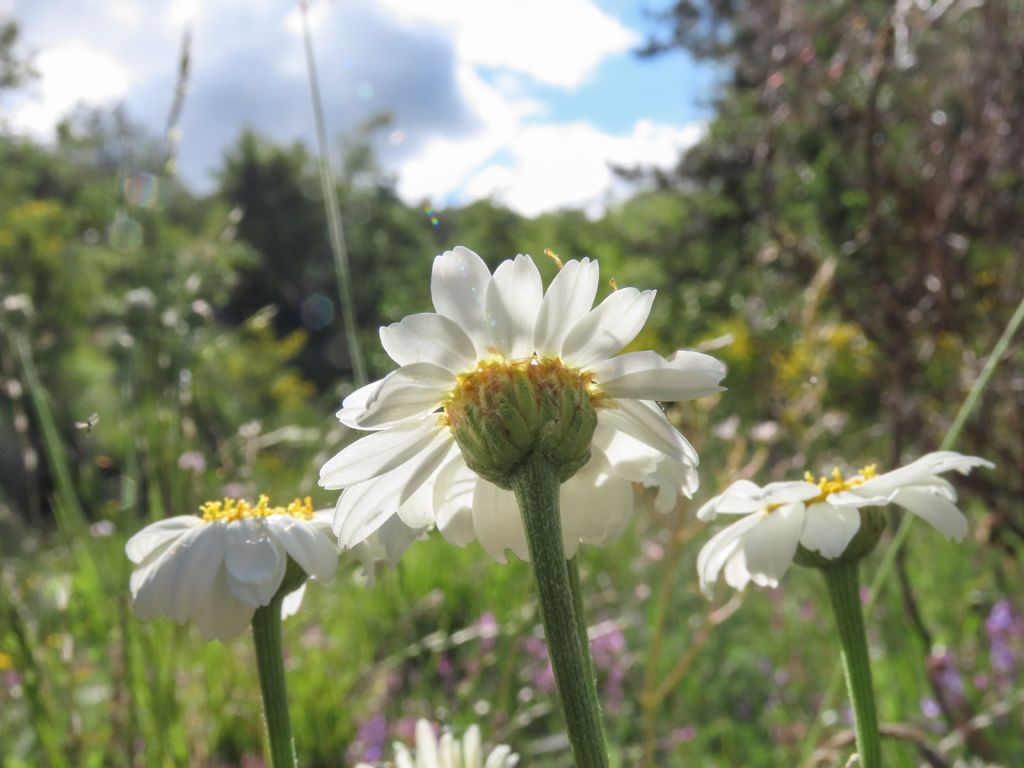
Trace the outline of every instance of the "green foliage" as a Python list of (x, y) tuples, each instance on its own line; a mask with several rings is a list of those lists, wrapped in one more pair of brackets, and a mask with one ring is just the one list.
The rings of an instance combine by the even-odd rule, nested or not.
[[(638, 348), (704, 348), (728, 362), (727, 390), (719, 399), (673, 407), (669, 413), (701, 452), (703, 495), (742, 475), (766, 481), (841, 464), (892, 463), (935, 448), (1021, 295), (1022, 84), (1020, 3), (992, 4), (931, 19), (916, 5), (906, 12), (910, 48), (899, 48), (891, 3), (677, 2), (653, 51), (678, 44), (728, 70), (704, 137), (668, 175), (596, 220), (569, 210), (528, 219), (487, 201), (430, 213), (402, 202), (372, 156), (375, 125), (347, 141), (337, 187), (351, 256), (360, 336), (375, 376), (393, 366), (376, 341), (376, 327), (428, 309), (432, 255), (463, 242), (493, 265), (520, 252), (532, 253), (548, 281), (557, 267), (541, 253), (600, 259), (603, 278), (660, 291)], [(226, 158), (216, 194), (200, 199), (161, 174), (165, 150), (116, 114), (84, 113), (65, 123), (54, 148), (0, 136), (0, 370), (6, 395), (0, 408), (0, 741), (2, 765), (239, 765), (259, 758), (261, 733), (251, 645), (204, 645), (191, 629), (135, 621), (128, 603), (124, 541), (148, 520), (193, 511), (202, 500), (225, 494), (314, 495), (320, 506), (334, 501), (315, 487), (316, 468), (348, 439), (329, 416), (352, 385), (314, 160), (305, 149), (244, 134)], [(817, 723), (825, 761), (844, 761), (826, 742), (845, 727), (845, 710), (817, 711), (837, 654), (815, 573), (793, 572), (781, 591), (707, 604), (692, 573), (698, 544), (711, 533), (686, 510), (662, 517), (644, 508), (623, 540), (607, 550), (584, 551), (582, 566), (591, 624), (616, 642), (598, 675), (618, 764), (787, 766), (798, 762)], [(303, 765), (331, 766), (365, 757), (371, 718), (385, 717), (387, 738), (403, 736), (408, 717), (427, 716), (461, 726), (478, 719), (493, 738), (513, 742), (531, 766), (566, 765), (559, 732), (526, 566), (491, 564), (477, 546), (456, 549), (435, 537), (414, 546), (399, 568), (365, 590), (346, 566), (335, 585), (311, 585), (303, 612), (285, 626), (296, 737)], [(921, 530), (869, 624), (882, 721), (902, 723), (953, 759), (1011, 764), (1020, 752), (1021, 634), (1007, 636), (1018, 662), (1008, 670), (987, 620), (1005, 603), (1021, 623), (1021, 603), (1008, 587), (1021, 579), (1022, 347), (1010, 350), (956, 448), (994, 459), (1000, 471), (970, 476), (963, 502), (978, 534), (958, 549)], [(68, 495), (53, 457), (64, 454), (86, 527), (75, 534), (55, 523)], [(910, 741), (886, 744), (887, 765), (916, 765), (920, 758)], [(957, 742), (971, 717), (1008, 706), (1010, 712)], [(6, 26), (0, 34), (0, 88), (14, 40)], [(14, 338), (25, 338), (39, 379), (33, 386)], [(48, 404), (57, 435), (49, 434), (38, 403)], [(654, 707), (658, 685), (677, 677)], [(137, 197), (140, 180), (155, 194)]]

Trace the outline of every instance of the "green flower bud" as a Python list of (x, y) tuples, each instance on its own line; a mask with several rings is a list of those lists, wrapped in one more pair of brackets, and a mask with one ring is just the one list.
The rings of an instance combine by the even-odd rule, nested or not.
[(523, 462), (538, 456), (558, 467), (561, 481), (569, 479), (589, 461), (591, 444), (601, 397), (594, 387), (591, 375), (563, 365), (560, 360), (551, 358), (481, 362), (474, 371), (459, 377), (456, 388), (443, 406), (447, 421), (469, 467), (480, 476), (502, 488), (509, 489), (511, 472)]

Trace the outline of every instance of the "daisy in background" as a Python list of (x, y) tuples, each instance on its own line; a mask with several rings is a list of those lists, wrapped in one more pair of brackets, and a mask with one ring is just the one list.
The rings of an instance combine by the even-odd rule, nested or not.
[[(320, 582), (331, 582), (338, 567), (339, 549), (331, 529), (332, 511), (313, 509), (311, 499), (296, 499), (286, 506), (271, 506), (266, 496), (260, 496), (256, 504), (230, 498), (201, 505), (198, 515), (183, 515), (157, 521), (139, 532), (126, 543), (126, 555), (137, 566), (129, 581), (136, 616), (144, 620), (165, 616), (179, 623), (194, 622), (204, 638), (225, 641), (238, 637), (250, 624), (257, 609), (270, 603), (285, 582), (290, 561), (302, 572), (288, 580), (292, 590), (282, 605), (285, 617), (298, 610), (303, 596), (305, 576)], [(365, 574), (372, 580), (376, 560), (395, 561), (408, 544), (407, 530), (389, 529), (357, 549)]]
[[(472, 724), (461, 740), (455, 738), (450, 731), (445, 731), (438, 741), (430, 722), (420, 719), (416, 724), (416, 741), (415, 752), (398, 742), (394, 744), (395, 759), (393, 768), (515, 768), (519, 763), (519, 757), (506, 745), (498, 745), (485, 758), (479, 727)], [(355, 768), (374, 768), (366, 763), (360, 763)]]
[(954, 470), (966, 475), (975, 467), (994, 468), (992, 463), (980, 458), (945, 451), (928, 454), (899, 469), (879, 475), (874, 464), (845, 479), (838, 469), (816, 481), (808, 472), (804, 481), (778, 482), (761, 487), (747, 480), (737, 481), (698, 510), (699, 519), (709, 521), (721, 515), (741, 518), (715, 535), (699, 552), (697, 566), (702, 590), (709, 595), (721, 572), (730, 586), (742, 590), (750, 582), (763, 587), (776, 587), (802, 547), (808, 564), (823, 565), (852, 553), (858, 560), (874, 547), (880, 533), (878, 521), (865, 518), (862, 508), (894, 504), (903, 507), (940, 531), (947, 539), (961, 541), (969, 530), (966, 518), (956, 505), (955, 488), (940, 474)]
[[(338, 567), (339, 549), (331, 528), (331, 512), (313, 509), (311, 498), (296, 499), (285, 506), (271, 506), (268, 497), (261, 495), (255, 504), (233, 498), (203, 503), (197, 515), (182, 515), (152, 523), (127, 541), (126, 554), (137, 567), (129, 579), (134, 611), (141, 619), (164, 617), (183, 623), (193, 621), (205, 638), (226, 641), (237, 637), (251, 624), (272, 768), (294, 768), (296, 763), (287, 698), (281, 630), (282, 618), (298, 610), (307, 580), (332, 582)], [(358, 548), (365, 574), (372, 581), (374, 562), (379, 559), (397, 560), (416, 534), (404, 526), (389, 526)]]
[(356, 546), (388, 521), (396, 518), (416, 530), (435, 523), (448, 541), (462, 546), (476, 538), (490, 556), (503, 563), (508, 549), (525, 561), (529, 556), (523, 523), (507, 478), (508, 469), (540, 450), (561, 468), (560, 505), (565, 557), (572, 557), (581, 542), (605, 545), (622, 533), (632, 513), (634, 481), (658, 489), (657, 508), (670, 511), (680, 493), (689, 497), (697, 489), (697, 453), (670, 423), (656, 401), (690, 400), (719, 391), (725, 368), (719, 360), (699, 352), (678, 351), (667, 359), (649, 350), (619, 355), (645, 325), (656, 292), (623, 287), (593, 308), (599, 284), (598, 264), (588, 259), (566, 262), (544, 293), (540, 273), (529, 255), (503, 262), (492, 275), (480, 257), (462, 246), (436, 257), (430, 282), (435, 313), (414, 314), (380, 330), (383, 347), (399, 367), (389, 375), (350, 394), (337, 416), (344, 425), (369, 433), (326, 462), (319, 475), (322, 487), (342, 490), (333, 525), (344, 547)]
[(878, 768), (884, 765), (860, 591), (859, 562), (875, 548), (885, 527), (885, 516), (876, 508), (893, 502), (928, 522), (949, 539), (962, 541), (968, 529), (966, 518), (956, 505), (956, 493), (951, 483), (939, 475), (954, 470), (966, 475), (975, 467), (993, 468), (993, 464), (980, 458), (943, 450), (926, 455), (908, 465), (880, 475), (873, 464), (846, 479), (837, 467), (830, 477), (820, 477), (816, 483), (808, 472), (803, 481), (773, 483), (762, 488), (749, 481), (738, 481), (703, 506), (697, 515), (706, 521), (721, 515), (739, 516), (739, 520), (715, 535), (699, 552), (697, 564), (701, 587), (708, 596), (722, 571), (729, 585), (742, 590), (750, 583), (774, 588), (793, 562), (818, 569), (824, 578), (835, 623), (847, 688), (853, 712), (858, 766)]

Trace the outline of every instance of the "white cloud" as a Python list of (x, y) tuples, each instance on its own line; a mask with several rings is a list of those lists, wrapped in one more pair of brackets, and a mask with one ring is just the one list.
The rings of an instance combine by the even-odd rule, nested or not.
[(381, 0), (381, 5), (408, 24), (435, 24), (452, 37), (458, 58), (469, 65), (502, 68), (524, 73), (541, 83), (564, 88), (573, 88), (582, 84), (606, 57), (625, 52), (640, 41), (639, 34), (605, 13), (590, 0), (439, 0), (430, 3), (419, 0)]
[(33, 61), (40, 78), (38, 84), (32, 91), (22, 95), (12, 110), (11, 124), (17, 129), (42, 137), (48, 136), (57, 122), (78, 104), (100, 106), (112, 103), (125, 96), (132, 81), (125, 66), (110, 54), (76, 42), (46, 50)]
[[(612, 134), (591, 121), (554, 122), (547, 101), (595, 79), (603, 62), (626, 55), (641, 36), (590, 0), (379, 0), (372, 4), (313, 0), (310, 11), (328, 132), (341, 134), (381, 111), (392, 111), (396, 120), (389, 138), (381, 142), (382, 163), (397, 173), (400, 194), (412, 203), (427, 199), (440, 206), (489, 196), (527, 215), (570, 205), (594, 213), (625, 191), (607, 164), (669, 166), (694, 138), (696, 129), (639, 121), (628, 131)], [(180, 165), (187, 182), (206, 192), (225, 152), (245, 124), (279, 142), (314, 141), (295, 0), (113, 0), (98, 4), (84, 0), (33, 0), (15, 5), (28, 46), (39, 51), (35, 61), (42, 77), (32, 91), (9, 100), (12, 127), (41, 136), (52, 135), (53, 125), (79, 102), (101, 106), (123, 101), (132, 117), (159, 134), (173, 93), (181, 35), (186, 24), (193, 27), (192, 68), (181, 126)]]
[(509, 148), (510, 161), (486, 164), (465, 181), (463, 192), (468, 199), (491, 198), (527, 216), (565, 207), (580, 208), (592, 216), (600, 214), (610, 202), (624, 198), (632, 187), (616, 177), (611, 166), (669, 168), (677, 161), (680, 153), (700, 139), (704, 129), (702, 123), (679, 127), (640, 120), (628, 134), (610, 134), (587, 122), (531, 125), (524, 127)]

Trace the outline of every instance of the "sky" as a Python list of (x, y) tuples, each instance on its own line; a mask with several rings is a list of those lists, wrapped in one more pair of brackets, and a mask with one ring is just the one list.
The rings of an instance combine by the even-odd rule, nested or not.
[[(702, 133), (714, 87), (714, 72), (677, 53), (641, 60), (634, 52), (658, 27), (648, 13), (668, 7), (666, 0), (373, 0), (309, 0), (309, 13), (328, 134), (336, 138), (384, 112), (393, 120), (379, 132), (377, 147), (382, 165), (396, 177), (399, 194), (408, 202), (441, 208), (487, 197), (528, 216), (569, 206), (595, 215), (631, 190), (611, 172), (609, 164), (669, 167)], [(0, 0), (0, 13), (12, 14), (21, 25), (24, 47), (32, 51), (39, 80), (3, 105), (11, 129), (51, 140), (55, 124), (77, 105), (124, 106), (130, 118), (156, 134), (163, 132), (174, 91), (184, 30), (191, 29), (191, 73), (180, 123), (179, 174), (198, 193), (212, 190), (225, 153), (246, 127), (281, 143), (301, 140), (316, 146), (297, 0)]]

